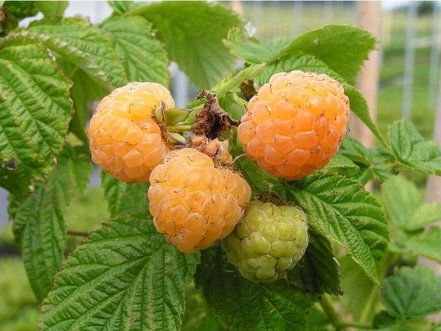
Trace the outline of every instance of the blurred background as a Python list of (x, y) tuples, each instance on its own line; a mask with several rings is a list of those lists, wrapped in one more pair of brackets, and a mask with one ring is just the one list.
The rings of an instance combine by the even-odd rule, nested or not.
[[(303, 32), (329, 24), (346, 24), (359, 25), (377, 34), (379, 40), (378, 52), (371, 55), (370, 61), (359, 82), (359, 87), (366, 96), (376, 117), (381, 131), (386, 135), (388, 124), (403, 117), (411, 119), (425, 138), (432, 138), (436, 111), (441, 105), (436, 106), (440, 98), (441, 64), (441, 1), (263, 1), (230, 1), (223, 3), (240, 13), (248, 23), (246, 27), (249, 34), (264, 42), (277, 38), (290, 39)], [(19, 254), (14, 244), (7, 214), (7, 193), (0, 188), (0, 331), (24, 331), (35, 330), (35, 322), (38, 315), (38, 308), (26, 278)], [(78, 239), (71, 239), (69, 246), (71, 250), (82, 239), (81, 231), (90, 231), (98, 227), (101, 222), (108, 218), (107, 207), (104, 203), (103, 194), (99, 186), (99, 174), (96, 170), (92, 176), (90, 185), (85, 194), (71, 203), (66, 221), (69, 227), (79, 233)], [(111, 10), (105, 1), (73, 1), (66, 11), (66, 16), (87, 15), (93, 23), (100, 22), (110, 14)], [(172, 64), (170, 68), (172, 76), (172, 90), (178, 106), (183, 106), (194, 97), (197, 91), (177, 66)], [(425, 190), (427, 178), (423, 175), (412, 175), (411, 180), (418, 184), (421, 190)], [(369, 137), (363, 138), (363, 129), (358, 128), (357, 123), (353, 123), (352, 130), (356, 135), (360, 134), (366, 145), (375, 144)]]

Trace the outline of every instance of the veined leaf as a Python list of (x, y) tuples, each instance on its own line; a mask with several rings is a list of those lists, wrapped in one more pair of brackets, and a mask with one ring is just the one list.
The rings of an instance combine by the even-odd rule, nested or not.
[(65, 233), (64, 212), (71, 198), (83, 190), (87, 185), (92, 168), (88, 156), (78, 154), (71, 148), (67, 146), (63, 155), (59, 158), (57, 167), (49, 176), (46, 184), (39, 186), (33, 194), (20, 201), (20, 207), (15, 211), (14, 220), (14, 230), (16, 239), (21, 251), (27, 275), (33, 290), (38, 300), (42, 300), (50, 290), (53, 277), (58, 270), (63, 259), (65, 244)]
[(360, 163), (368, 166), (371, 164), (369, 151), (358, 141), (353, 138), (349, 136), (346, 136), (343, 141), (339, 151), (339, 153), (347, 157), (356, 163)]
[(105, 87), (111, 89), (122, 86), (127, 82), (127, 78), (117, 52), (112, 46), (109, 40), (102, 35), (98, 28), (92, 26), (87, 22), (79, 18), (48, 18), (31, 23), (28, 29), (21, 32), (19, 34), (27, 35), (43, 43), (50, 49), (64, 60), (76, 65), (86, 72)]
[(304, 328), (306, 323), (306, 313), (315, 301), (316, 297), (289, 286), (283, 281), (267, 284), (259, 284), (251, 282), (240, 276), (234, 267), (226, 262), (225, 255), (221, 247), (217, 246), (211, 249), (202, 252), (201, 265), (198, 266), (196, 278), (197, 285), (203, 287), (203, 292), (209, 306), (227, 329), (240, 331), (245, 330), (300, 330)]
[(303, 288), (307, 291), (311, 291), (317, 293), (328, 293), (336, 295), (341, 295), (342, 293), (340, 286), (340, 268), (332, 250), (330, 243), (323, 237), (318, 235), (314, 231), (309, 231), (309, 243), (304, 257), (293, 270), (288, 272), (288, 281), (291, 283)]
[(411, 320), (421, 318), (441, 310), (441, 277), (437, 276), (430, 268), (424, 267), (411, 268), (405, 267), (399, 270), (391, 277), (387, 278), (384, 282), (384, 287), (380, 298), (388, 313), (395, 318), (402, 320)]
[(378, 284), (378, 266), (387, 245), (389, 236), (387, 226), (387, 221), (380, 205), (372, 195), (363, 189), (359, 182), (337, 175), (330, 174), (326, 175), (312, 175), (289, 186), (278, 187), (287, 200), (294, 200), (308, 215), (308, 222), (310, 227), (329, 240), (345, 247), (354, 260), (358, 263), (371, 280)]
[(348, 169), (358, 169), (359, 167), (353, 162), (348, 158), (340, 154), (336, 154), (330, 161), (326, 166), (325, 170), (326, 169), (332, 170), (333, 169), (343, 169), (341, 168)]
[(131, 9), (138, 5), (136, 2), (129, 0), (126, 0), (122, 1), (107, 1), (107, 2), (112, 9), (114, 14), (121, 15), (125, 14), (127, 12)]
[(101, 183), (104, 189), (106, 197), (112, 217), (129, 212), (148, 212), (147, 197), (147, 185), (144, 183), (124, 183), (117, 180), (111, 176), (103, 172), (101, 174)]
[(156, 82), (168, 87), (168, 60), (167, 55), (162, 45), (153, 35), (151, 26), (144, 18), (137, 16), (129, 17), (125, 17), (117, 17), (108, 19), (101, 25), (101, 29), (109, 38), (118, 54), (126, 72), (129, 81), (149, 82)]
[(144, 16), (151, 23), (157, 32), (157, 36), (163, 43), (172, 60), (176, 61), (181, 69), (186, 73), (194, 84), (199, 88), (209, 88), (213, 86), (222, 78), (233, 70), (235, 62), (235, 58), (229, 51), (222, 41), (226, 37), (230, 28), (241, 23), (239, 17), (231, 10), (220, 4), (195, 1), (169, 1), (143, 6), (132, 10), (127, 14)]
[(145, 214), (128, 214), (116, 219), (91, 235), (89, 241), (78, 247), (65, 263), (62, 271), (56, 276), (54, 289), (44, 301), (42, 307), (43, 313), (38, 323), (40, 329), (49, 331), (106, 329), (107, 330), (179, 330), (184, 304), (185, 286), (193, 275), (198, 260), (197, 255), (184, 255), (165, 242), (161, 235), (156, 232), (150, 215)]
[(34, 5), (39, 11), (43, 13), (45, 17), (62, 17), (65, 11), (69, 4), (68, 1), (33, 1)]
[(407, 167), (428, 174), (437, 175), (441, 175), (441, 150), (439, 145), (433, 141), (426, 141), (416, 129), (412, 123), (408, 121), (401, 120), (393, 123), (389, 130), (389, 138), (393, 153), (398, 160)]
[(408, 254), (415, 257), (422, 256), (435, 261), (441, 263), (441, 229), (437, 227), (434, 227), (429, 230), (421, 234), (415, 235), (410, 235), (402, 237), (398, 240), (391, 242), (390, 249), (395, 252), (401, 253)]
[(0, 47), (0, 141), (0, 185), (16, 195), (24, 195), (32, 184), (32, 177), (44, 178), (54, 166), (53, 159), (62, 149), (65, 137), (72, 114), (72, 103), (69, 97), (70, 81), (63, 76), (45, 49), (29, 38), (10, 38), (2, 43)]
[(334, 71), (343, 77), (348, 83), (353, 84), (364, 60), (367, 59), (368, 53), (375, 48), (376, 43), (375, 38), (371, 33), (353, 26), (337, 25), (329, 25), (322, 28), (304, 33), (286, 45), (269, 60), (269, 63), (275, 62), (285, 57), (289, 56), (294, 52), (303, 52), (314, 56), (325, 63)]

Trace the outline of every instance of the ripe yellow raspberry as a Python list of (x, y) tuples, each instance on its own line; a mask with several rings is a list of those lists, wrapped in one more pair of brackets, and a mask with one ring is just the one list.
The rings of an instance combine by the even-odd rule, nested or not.
[(260, 167), (268, 171), (275, 176), (290, 179), (299, 179), (325, 166), (337, 151), (345, 134), (349, 115), (349, 100), (340, 84), (328, 76), (323, 74), (306, 73), (301, 71), (293, 71), (289, 73), (284, 72), (273, 75), (268, 83), (260, 88), (257, 95), (250, 100), (247, 109), (238, 128), (238, 136), (248, 157), (257, 162)]
[(150, 211), (154, 218), (154, 224), (159, 233), (163, 233), (166, 240), (177, 247), (181, 252), (188, 253), (207, 248), (216, 241), (225, 238), (234, 228), (242, 216), (244, 207), (250, 202), (251, 191), (249, 185), (241, 176), (228, 169), (222, 168), (216, 168), (211, 158), (205, 154), (190, 148), (170, 152), (166, 157), (163, 164), (157, 166), (151, 174), (150, 179), (151, 184), (148, 193)]
[(115, 90), (100, 102), (92, 118), (88, 129), (89, 143), (93, 161), (104, 170), (121, 181), (128, 182), (139, 182), (148, 181), (149, 176), (154, 167), (163, 161), (168, 149), (162, 138), (161, 129), (153, 118), (154, 111), (162, 106), (166, 109), (174, 107), (174, 101), (168, 90), (160, 84), (154, 83), (130, 83), (125, 86)]

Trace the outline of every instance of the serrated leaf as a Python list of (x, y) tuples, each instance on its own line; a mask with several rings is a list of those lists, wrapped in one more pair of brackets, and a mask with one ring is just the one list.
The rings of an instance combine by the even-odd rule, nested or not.
[(315, 293), (328, 293), (336, 295), (341, 295), (342, 293), (340, 286), (340, 268), (332, 250), (330, 243), (323, 237), (318, 235), (312, 231), (309, 232), (309, 243), (304, 257), (295, 268), (288, 272), (288, 282), (303, 288), (307, 291), (311, 291)]
[(373, 148), (369, 150), (369, 154), (371, 162), (371, 169), (374, 176), (379, 179), (380, 182), (383, 182), (398, 172), (396, 168), (395, 157), (388, 151), (378, 148)]
[(105, 193), (105, 196), (108, 202), (110, 214), (114, 217), (129, 212), (144, 212), (148, 211), (147, 196), (147, 185), (144, 183), (124, 183), (117, 180), (111, 176), (103, 172), (101, 174), (101, 183)]
[(221, 247), (217, 246), (211, 249), (202, 252), (201, 263), (198, 267), (196, 277), (198, 286), (202, 287), (204, 295), (209, 306), (217, 317), (227, 329), (240, 331), (245, 330), (300, 330), (304, 328), (306, 323), (306, 312), (312, 305), (316, 299), (312, 294), (303, 293), (294, 287), (290, 287), (283, 281), (267, 284), (259, 284), (251, 282), (241, 277), (234, 267), (226, 262), (225, 255)]
[(258, 64), (266, 62), (267, 59), (271, 57), (273, 50), (270, 49), (261, 44), (256, 40), (248, 40), (244, 42), (242, 41), (226, 40), (225, 43), (232, 51), (235, 55), (243, 59), (249, 64)]
[(326, 166), (325, 169), (330, 169), (328, 170), (337, 169), (358, 169), (359, 167), (353, 162), (348, 158), (340, 154), (336, 154), (330, 161)]
[(59, 1), (34, 1), (34, 5), (39, 11), (43, 13), (45, 17), (62, 17), (64, 13), (66, 8), (68, 7), (69, 3), (68, 1), (61, 1), (57, 0)]
[(395, 240), (391, 243), (390, 248), (392, 251), (397, 252), (403, 254), (408, 254), (415, 257), (422, 256), (435, 261), (441, 263), (441, 229), (437, 227), (433, 227), (428, 231), (418, 235), (411, 235), (399, 238), (401, 240)]
[(350, 99), (350, 109), (371, 131), (380, 141), (384, 146), (387, 146), (387, 143), (383, 136), (374, 122), (371, 117), (369, 111), (368, 105), (363, 95), (355, 88), (349, 85), (345, 84), (344, 87), (346, 96)]
[(405, 228), (407, 223), (412, 223), (413, 220), (410, 216), (414, 214), (417, 209), (423, 204), (423, 199), (422, 195), (418, 189), (413, 183), (401, 176), (392, 176), (387, 181), (382, 184), (382, 196), (384, 205), (393, 222), (401, 228)]
[(322, 28), (304, 33), (289, 43), (273, 56), (269, 62), (276, 62), (280, 59), (290, 55), (294, 52), (303, 52), (314, 56), (328, 65), (334, 71), (343, 77), (348, 83), (353, 84), (364, 60), (367, 59), (368, 53), (375, 48), (376, 44), (375, 37), (370, 33), (357, 27), (346, 25), (329, 25)]
[(359, 163), (369, 166), (371, 164), (369, 151), (358, 141), (353, 138), (349, 136), (345, 136), (342, 143), (340, 147), (339, 153), (347, 157), (353, 161)]
[(408, 121), (401, 120), (393, 123), (389, 130), (389, 138), (393, 154), (402, 164), (411, 169), (419, 171), (428, 174), (437, 175), (441, 175), (441, 150), (439, 145), (433, 141), (426, 141), (416, 129), (412, 123)]
[(117, 17), (106, 20), (100, 27), (112, 42), (113, 46), (118, 53), (127, 75), (128, 81), (155, 82), (167, 86), (169, 81), (168, 72), (168, 60), (167, 55), (163, 47), (153, 34), (151, 26), (144, 18), (137, 16), (131, 17)]
[(10, 38), (2, 43), (0, 47), (0, 128), (0, 185), (16, 195), (24, 195), (28, 191), (34, 177), (44, 178), (54, 166), (53, 159), (62, 149), (69, 122), (73, 111), (69, 93), (71, 82), (63, 76), (45, 49), (29, 38)]
[(401, 320), (411, 320), (421, 318), (441, 310), (441, 277), (437, 276), (430, 268), (424, 267), (411, 268), (405, 267), (399, 270), (391, 277), (387, 278), (384, 282), (384, 286), (380, 297), (383, 304), (390, 315)]
[(42, 300), (50, 290), (53, 277), (60, 267), (64, 254), (66, 230), (64, 220), (64, 213), (68, 204), (72, 197), (84, 190), (87, 185), (92, 168), (88, 156), (77, 154), (74, 149), (67, 146), (63, 154), (59, 159), (57, 167), (48, 177), (47, 183), (38, 187), (33, 194), (24, 199), (18, 199), (21, 205), (16, 211), (14, 217), (14, 233), (21, 252), (27, 275), (33, 290), (38, 300)]
[(326, 64), (322, 61), (309, 54), (298, 53), (294, 53), (288, 57), (282, 59), (274, 63), (267, 65), (264, 71), (256, 80), (259, 85), (262, 85), (268, 82), (272, 75), (281, 72), (289, 72), (295, 70), (301, 70), (306, 72), (310, 72), (319, 73), (325, 74), (335, 79), (340, 82), (344, 82), (344, 80), (339, 74), (334, 71)]
[(329, 240), (346, 248), (349, 254), (361, 267), (373, 282), (378, 283), (378, 265), (387, 246), (389, 235), (388, 237), (387, 221), (380, 205), (377, 201), (369, 192), (365, 191), (359, 182), (334, 174), (325, 175), (311, 175), (301, 181), (292, 183), (292, 185), (279, 188), (288, 200), (294, 200), (308, 215), (308, 222), (310, 227)]
[(112, 330), (178, 330), (181, 323), (181, 314), (184, 308), (185, 285), (191, 279), (198, 261), (197, 255), (184, 255), (165, 242), (162, 236), (156, 232), (150, 214), (129, 214), (116, 219), (91, 235), (89, 241), (78, 247), (67, 260), (61, 272), (56, 276), (54, 289), (43, 302), (42, 309), (43, 313), (38, 324), (41, 330), (95, 330), (99, 329)]
[(117, 52), (112, 46), (109, 40), (105, 38), (98, 28), (79, 18), (61, 18), (57, 19), (49, 18), (36, 21), (31, 23), (28, 29), (21, 32), (19, 34), (28, 35), (44, 44), (64, 60), (76, 65), (86, 72), (94, 79), (110, 90), (122, 86), (127, 82), (127, 78)]
[(209, 88), (213, 86), (222, 78), (233, 70), (235, 62), (235, 58), (229, 51), (222, 41), (226, 37), (230, 28), (241, 22), (238, 16), (230, 9), (220, 4), (195, 1), (182, 2), (174, 1), (169, 1), (143, 6), (132, 10), (127, 14), (144, 16), (151, 23), (157, 32), (157, 36), (164, 44), (171, 59), (177, 62), (179, 66), (189, 77), (198, 88)]
[(408, 222), (404, 225), (404, 229), (408, 231), (412, 231), (422, 229), (426, 226), (437, 222), (441, 220), (441, 203), (431, 203), (429, 204), (424, 204), (417, 208), (410, 218), (411, 218), (412, 222)]

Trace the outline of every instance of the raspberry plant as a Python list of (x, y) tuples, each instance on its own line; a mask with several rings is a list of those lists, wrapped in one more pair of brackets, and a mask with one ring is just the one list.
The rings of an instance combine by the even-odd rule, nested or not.
[[(428, 268), (416, 265), (420, 256), (440, 263), (441, 231), (434, 225), (441, 217), (441, 204), (425, 204), (418, 188), (400, 173), (412, 171), (441, 176), (441, 149), (435, 142), (424, 140), (411, 123), (403, 120), (391, 124), (387, 138), (383, 136), (370, 116), (366, 102), (354, 85), (357, 74), (376, 42), (371, 34), (355, 27), (333, 25), (305, 33), (292, 40), (275, 40), (266, 44), (244, 34), (244, 21), (229, 9), (219, 4), (199, 2), (166, 2), (149, 4), (109, 1), (114, 13), (103, 22), (94, 26), (84, 17), (63, 17), (67, 2), (0, 2), (0, 185), (10, 192), (9, 214), (28, 278), (42, 311), (37, 325), (40, 330), (277, 330), (344, 330), (349, 328), (383, 330), (439, 330), (440, 324), (432, 323), (427, 317), (441, 310), (441, 278)], [(63, 220), (70, 200), (85, 191), (92, 168), (91, 156), (105, 171), (101, 181), (112, 217), (66, 257), (65, 253), (68, 230)], [(184, 109), (175, 108), (164, 87), (169, 86), (168, 65), (174, 60), (202, 92)], [(379, 147), (368, 149), (347, 134), (336, 151), (345, 131), (348, 107), (376, 136)], [(22, 19), (41, 12), (44, 16), (24, 28), (17, 26)], [(255, 104), (260, 95), (266, 96), (267, 115)], [(249, 123), (257, 109), (267, 122)], [(102, 99), (89, 126), (91, 104)], [(300, 75), (300, 87), (290, 89), (295, 82), (284, 78)], [(367, 182), (375, 183), (375, 195), (363, 189)], [(249, 203), (254, 214), (245, 216), (235, 229)], [(259, 260), (250, 260), (245, 253), (259, 254)], [(293, 147), (304, 151), (288, 158)], [(238, 58), (245, 64), (242, 69), (235, 68)], [(260, 140), (249, 148), (255, 134)]]

